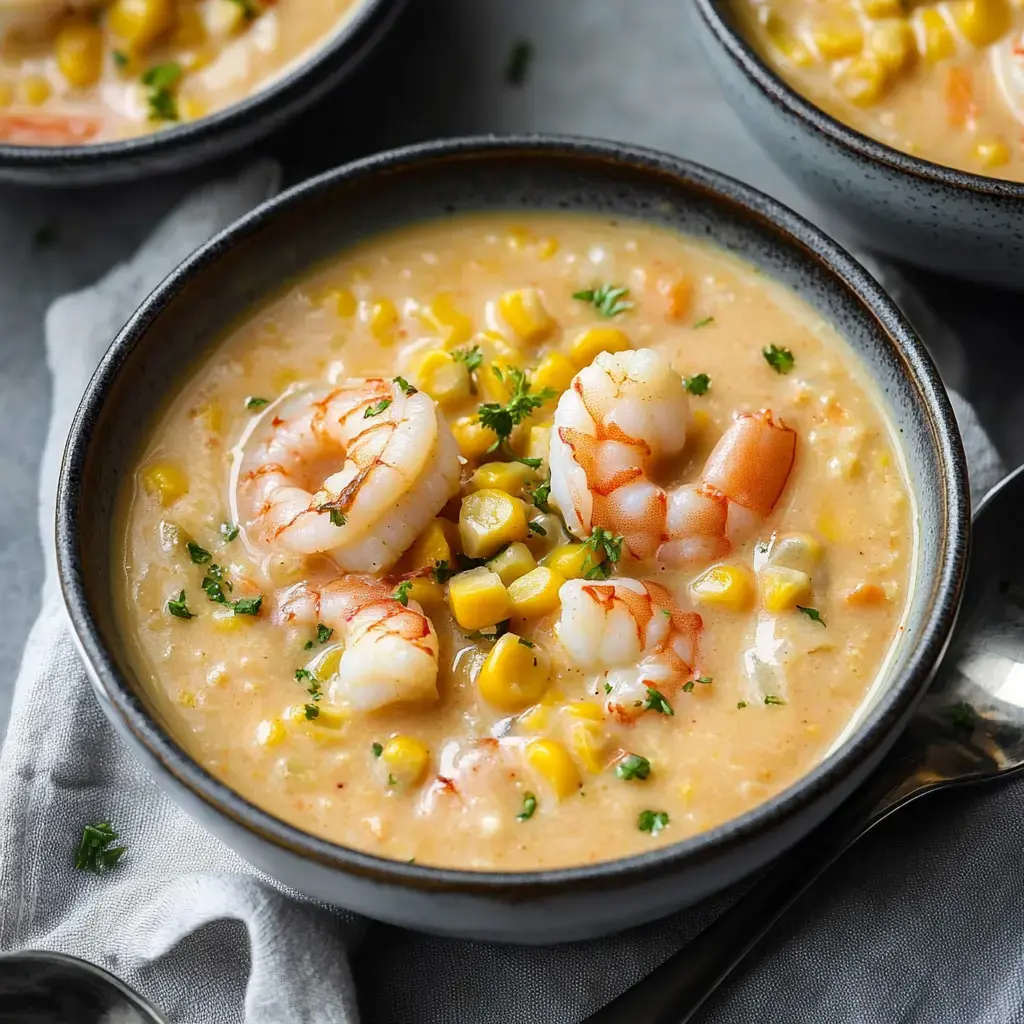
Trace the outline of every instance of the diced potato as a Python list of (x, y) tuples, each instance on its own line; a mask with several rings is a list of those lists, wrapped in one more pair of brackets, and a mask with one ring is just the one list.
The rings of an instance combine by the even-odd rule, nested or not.
[(458, 360), (449, 352), (436, 349), (427, 352), (418, 363), (413, 375), (417, 385), (439, 404), (443, 409), (450, 409), (465, 403), (469, 399), (471, 392), (471, 383), (470, 374), (464, 362)]
[(556, 350), (552, 350), (543, 357), (531, 374), (530, 378), (533, 389), (539, 391), (545, 388), (551, 388), (559, 394), (568, 389), (576, 372), (576, 366), (565, 354)]
[(456, 348), (466, 345), (473, 333), (472, 320), (456, 307), (454, 295), (450, 292), (441, 292), (427, 305), (420, 308), (417, 313), (418, 317), (443, 340), (447, 348)]
[(145, 50), (172, 27), (175, 13), (173, 0), (114, 0), (107, 16), (107, 25), (112, 33), (129, 44), (136, 50)]
[(511, 607), (508, 592), (498, 575), (487, 567), (478, 567), (453, 576), (448, 585), (448, 599), (453, 616), (463, 629), (478, 630), (505, 620), (511, 615)]
[(84, 20), (75, 19), (62, 24), (55, 41), (55, 54), (57, 65), (62, 75), (72, 86), (84, 88), (94, 84), (101, 76), (103, 64), (103, 36), (99, 26)]
[(486, 489), (497, 489), (517, 497), (521, 495), (525, 483), (536, 477), (536, 472), (529, 467), (517, 462), (489, 462), (477, 467), (466, 487), (470, 493)]
[(691, 583), (690, 590), (693, 597), (698, 602), (707, 606), (720, 607), (733, 611), (743, 611), (750, 607), (755, 589), (749, 571), (743, 567), (734, 565), (716, 565), (707, 570)]
[(854, 17), (835, 14), (828, 17), (820, 18), (811, 30), (811, 38), (822, 59), (830, 62), (853, 56), (859, 53), (863, 46), (863, 32)]
[(426, 745), (414, 737), (400, 734), (392, 737), (384, 745), (379, 760), (398, 785), (411, 786), (421, 781), (427, 769), (430, 758), (430, 752)]
[(1007, 0), (954, 0), (949, 6), (949, 10), (956, 25), (972, 45), (980, 48), (994, 43), (1008, 31), (1011, 21), (1011, 13)]
[(507, 588), (517, 580), (536, 568), (536, 560), (525, 543), (517, 542), (510, 545), (488, 562), (488, 567), (499, 576)]
[(435, 580), (427, 577), (418, 577), (407, 581), (410, 585), (406, 589), (407, 599), (416, 601), (423, 606), (435, 606), (441, 604), (444, 600), (445, 593), (443, 585)]
[(538, 343), (548, 337), (554, 330), (557, 325), (546, 309), (541, 292), (533, 286), (504, 293), (498, 300), (498, 307), (502, 316), (516, 334), (528, 343)]
[(823, 553), (822, 545), (811, 535), (804, 533), (793, 533), (780, 535), (774, 540), (768, 560), (771, 564), (801, 571), (809, 575), (813, 575), (821, 560)]
[(547, 687), (550, 676), (550, 665), (548, 657), (541, 648), (522, 642), (520, 637), (513, 633), (507, 633), (499, 638), (481, 666), (476, 682), (481, 696), (491, 705), (504, 711), (519, 711), (537, 702)]
[(272, 747), (280, 744), (287, 737), (286, 728), (281, 718), (275, 717), (270, 719), (265, 719), (258, 724), (256, 731), (256, 742), (262, 746)]
[(509, 586), (508, 595), (512, 614), (518, 617), (531, 618), (542, 616), (554, 611), (560, 606), (559, 590), (566, 578), (546, 566), (538, 566), (513, 581)]
[(860, 583), (844, 595), (844, 602), (853, 607), (866, 607), (877, 606), (886, 602), (887, 598), (886, 592), (881, 586), (871, 583)]
[(570, 347), (571, 358), (577, 369), (581, 369), (591, 364), (598, 354), (604, 352), (615, 353), (632, 348), (632, 343), (627, 333), (616, 327), (597, 326), (584, 329), (572, 340)]
[(396, 306), (390, 299), (384, 298), (372, 303), (368, 308), (367, 321), (370, 331), (374, 338), (383, 343), (388, 344), (393, 343), (399, 318)]
[(399, 562), (399, 572), (412, 572), (418, 569), (435, 567), (438, 562), (445, 561), (450, 566), (454, 564), (454, 556), (458, 546), (458, 528), (449, 520), (439, 517), (430, 521)]
[(839, 92), (848, 100), (858, 106), (870, 106), (880, 99), (886, 88), (889, 76), (886, 66), (881, 59), (872, 53), (865, 53), (850, 61), (836, 76), (835, 85)]
[(765, 610), (771, 613), (776, 613), (791, 610), (798, 605), (806, 604), (811, 600), (812, 594), (811, 579), (809, 575), (801, 571), (778, 565), (768, 565), (759, 574), (762, 604)]
[(542, 559), (542, 565), (547, 567), (564, 579), (582, 578), (588, 572), (603, 561), (603, 551), (596, 552), (582, 543), (575, 542), (559, 546)]
[(913, 21), (919, 54), (925, 59), (931, 62), (936, 62), (950, 57), (956, 52), (956, 41), (951, 29), (940, 10), (930, 7), (924, 7), (914, 10)]
[(581, 782), (577, 768), (571, 757), (564, 747), (556, 741), (547, 739), (540, 739), (529, 742), (526, 747), (526, 761), (543, 779), (558, 798), (566, 798), (579, 790)]
[(166, 507), (172, 504), (189, 491), (188, 481), (182, 469), (175, 463), (167, 461), (160, 461), (142, 468), (140, 475), (143, 488), (152, 497), (156, 498), (162, 506)]
[(482, 458), (487, 454), (496, 440), (496, 436), (494, 432), (479, 423), (476, 415), (458, 417), (451, 426), (452, 432), (458, 445), (461, 455), (469, 461), (476, 461)]
[(1011, 159), (1011, 150), (1005, 139), (998, 137), (984, 139), (975, 144), (974, 154), (979, 164), (986, 168), (994, 168), (1006, 165)]
[(608, 759), (607, 753), (608, 737), (605, 731), (597, 721), (577, 720), (572, 723), (569, 730), (569, 740), (571, 749), (586, 771), (593, 775), (599, 774), (607, 767)]
[(459, 531), (463, 549), (470, 558), (487, 558), (509, 543), (525, 539), (529, 532), (524, 503), (503, 491), (490, 488), (471, 493), (463, 498), (459, 518)]

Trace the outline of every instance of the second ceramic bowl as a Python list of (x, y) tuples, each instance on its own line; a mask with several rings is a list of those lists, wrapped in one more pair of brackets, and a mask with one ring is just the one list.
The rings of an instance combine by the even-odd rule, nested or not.
[[(648, 921), (712, 894), (761, 867), (814, 827), (865, 778), (893, 741), (935, 668), (954, 622), (966, 566), (969, 520), (965, 462), (953, 414), (934, 367), (909, 325), (873, 279), (843, 251), (805, 221), (746, 186), (674, 157), (608, 143), (562, 138), (465, 139), (413, 147), (350, 164), (293, 189), (255, 211), (192, 256), (152, 294), (116, 339), (88, 387), (70, 434), (59, 487), (57, 537), (61, 581), (77, 640), (100, 701), (116, 727), (159, 783), (195, 817), (251, 863), (308, 895), (401, 925), (480, 939), (532, 942), (590, 938)], [(155, 713), (133, 670), (114, 614), (115, 498), (137, 459), (139, 440), (186, 373), (229, 327), (281, 286), (358, 241), (400, 225), (467, 212), (524, 210), (586, 211), (610, 218), (633, 218), (717, 242), (791, 289), (838, 329), (868, 370), (903, 442), (919, 518), (914, 590), (903, 629), (883, 681), (846, 741), (797, 783), (743, 816), (692, 838), (637, 856), (572, 868), (514, 873), (456, 870), (391, 860), (322, 840), (276, 818), (235, 793), (191, 759)]]

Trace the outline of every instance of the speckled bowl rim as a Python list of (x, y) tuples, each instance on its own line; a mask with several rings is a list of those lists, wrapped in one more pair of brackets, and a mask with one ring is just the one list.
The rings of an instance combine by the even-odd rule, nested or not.
[(696, 11), (726, 52), (753, 83), (775, 103), (783, 106), (811, 127), (860, 155), (902, 173), (954, 188), (996, 197), (1024, 199), (1024, 183), (972, 173), (908, 154), (862, 133), (829, 114), (802, 95), (766, 64), (740, 33), (731, 27), (721, 13), (721, 7), (735, 0), (694, 0)]
[[(377, 18), (384, 19), (385, 28), (377, 28), (352, 56), (358, 62), (398, 17), (408, 0), (357, 0), (357, 5), (345, 22), (323, 41), (314, 44), (294, 58), (291, 67), (241, 100), (194, 121), (183, 122), (142, 135), (113, 141), (66, 146), (41, 146), (0, 143), (0, 171), (52, 171), (56, 173), (66, 166), (69, 174), (110, 164), (172, 156), (175, 151), (189, 149), (236, 130), (279, 104), (288, 107), (289, 115), (296, 114), (318, 98), (322, 89), (330, 87), (334, 75), (347, 73), (348, 67), (339, 71), (331, 66), (339, 53), (371, 27)], [(321, 79), (327, 83), (319, 90), (312, 86), (309, 98), (302, 96), (301, 86), (308, 79)]]
[[(252, 211), (187, 258), (145, 301), (117, 336), (91, 379), (71, 427), (58, 486), (56, 517), (57, 559), (60, 582), (79, 646), (108, 702), (126, 728), (163, 769), (216, 812), (276, 846), (330, 868), (375, 881), (422, 890), (505, 896), (516, 901), (554, 891), (599, 891), (608, 884), (647, 880), (715, 859), (824, 797), (868, 758), (886, 736), (903, 723), (935, 671), (953, 629), (966, 574), (970, 524), (970, 503), (965, 456), (953, 411), (934, 364), (908, 322), (873, 277), (843, 249), (807, 221), (769, 197), (727, 176), (674, 156), (621, 144), (568, 136), (531, 135), (506, 137), (480, 136), (416, 144), (349, 163), (296, 186)], [(198, 278), (227, 251), (260, 230), (267, 220), (283, 218), (334, 184), (447, 162), (519, 157), (585, 164), (592, 173), (595, 164), (646, 174), (722, 200), (751, 221), (770, 229), (827, 269), (836, 286), (854, 294), (878, 324), (928, 413), (945, 489), (947, 547), (942, 557), (935, 606), (923, 622), (903, 676), (888, 688), (845, 744), (782, 793), (713, 829), (642, 854), (580, 866), (517, 872), (471, 871), (400, 862), (336, 844), (310, 834), (262, 810), (200, 767), (149, 714), (106, 650), (89, 607), (82, 572), (79, 500), (94, 424), (127, 356), (145, 341), (148, 327), (181, 289)]]

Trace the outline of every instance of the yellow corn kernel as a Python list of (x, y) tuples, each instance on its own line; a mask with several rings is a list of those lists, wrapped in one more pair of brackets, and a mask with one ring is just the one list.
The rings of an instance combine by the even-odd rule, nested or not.
[(598, 354), (605, 352), (615, 353), (632, 348), (632, 343), (627, 333), (618, 328), (597, 326), (584, 329), (572, 340), (570, 347), (570, 356), (577, 369), (581, 369), (591, 364)]
[(444, 408), (452, 408), (464, 403), (469, 399), (471, 392), (470, 374), (464, 362), (458, 360), (449, 352), (437, 349), (428, 351), (420, 361), (413, 376), (417, 385)]
[(324, 649), (322, 653), (313, 658), (306, 666), (323, 685), (340, 671), (340, 664), (345, 649), (343, 644), (334, 644)]
[(1006, 0), (954, 0), (949, 6), (949, 11), (955, 23), (970, 43), (976, 47), (985, 47), (995, 42), (1009, 30), (1011, 19), (1011, 13)]
[(593, 701), (573, 701), (563, 705), (563, 710), (569, 715), (576, 718), (599, 722), (604, 720), (606, 716), (602, 707), (597, 703)]
[(531, 618), (546, 615), (556, 610), (559, 606), (559, 590), (566, 578), (547, 566), (540, 565), (516, 579), (509, 585), (508, 592), (511, 613), (518, 617)]
[(793, 609), (799, 604), (806, 604), (812, 597), (811, 580), (806, 573), (783, 566), (769, 565), (759, 572), (762, 603), (765, 610), (772, 613), (776, 613)]
[(892, 18), (900, 16), (904, 11), (905, 0), (862, 0), (861, 6), (865, 14), (871, 19)]
[(554, 350), (545, 355), (530, 375), (531, 382), (533, 389), (538, 391), (548, 387), (559, 393), (568, 389), (576, 372), (576, 366), (568, 357), (561, 352)]
[(588, 773), (595, 775), (600, 774), (607, 766), (608, 759), (607, 754), (608, 738), (603, 728), (596, 721), (578, 720), (573, 722), (569, 730), (569, 740), (572, 751)]
[(184, 473), (176, 463), (164, 461), (150, 464), (142, 469), (140, 474), (142, 486), (147, 493), (158, 500), (162, 506), (167, 507), (188, 492), (188, 482)]
[(542, 565), (549, 568), (564, 579), (581, 578), (603, 561), (603, 552), (593, 550), (582, 543), (574, 542), (557, 547), (542, 559)]
[(917, 56), (915, 38), (909, 22), (904, 19), (895, 18), (873, 25), (869, 31), (867, 48), (885, 67), (890, 74), (898, 74)]
[(529, 467), (517, 462), (489, 462), (477, 467), (466, 486), (470, 492), (486, 489), (496, 489), (518, 497), (522, 492), (525, 483), (536, 476), (536, 472)]
[(219, 607), (213, 613), (211, 617), (214, 628), (220, 633), (229, 634), (241, 632), (248, 628), (254, 620), (254, 616), (246, 615), (236, 615), (231, 608)]
[(913, 22), (917, 43), (918, 51), (923, 58), (933, 63), (951, 57), (956, 52), (956, 41), (951, 29), (940, 10), (929, 7), (916, 9), (913, 16)]
[(41, 75), (31, 74), (22, 79), (20, 86), (21, 97), (26, 103), (37, 106), (46, 102), (52, 94), (52, 89), (48, 80)]
[(103, 59), (103, 39), (100, 27), (87, 21), (75, 19), (64, 23), (58, 32), (54, 44), (57, 66), (64, 78), (73, 86), (80, 88), (88, 87), (96, 82), (102, 73)]
[(458, 528), (448, 519), (436, 518), (430, 521), (403, 556), (398, 565), (398, 572), (403, 573), (412, 572), (418, 569), (435, 567), (438, 562), (445, 561), (450, 567), (454, 562), (454, 552), (457, 547)]
[[(477, 374), (478, 386), (483, 398), (488, 401), (504, 404), (509, 400), (514, 389), (514, 382), (508, 372), (510, 367), (521, 369), (522, 358), (515, 349), (511, 354), (497, 356), (489, 361), (486, 357)], [(535, 389), (531, 379), (531, 390)]]
[(822, 545), (811, 535), (802, 533), (780, 535), (774, 540), (768, 560), (769, 563), (800, 571), (812, 576), (823, 556)]
[(399, 318), (396, 306), (390, 299), (385, 298), (376, 301), (371, 304), (368, 311), (367, 320), (371, 335), (379, 341), (385, 344), (393, 343), (395, 332)]
[(508, 592), (498, 575), (486, 567), (478, 567), (453, 576), (448, 585), (448, 599), (453, 616), (461, 627), (470, 630), (478, 630), (502, 621), (510, 616), (511, 608)]
[(496, 440), (494, 432), (480, 424), (476, 415), (459, 417), (452, 423), (451, 428), (461, 454), (467, 460), (476, 461), (484, 457)]
[(113, 34), (129, 43), (133, 48), (140, 50), (148, 47), (171, 27), (175, 14), (173, 0), (114, 0), (107, 16), (107, 25)]
[(814, 56), (808, 46), (794, 34), (783, 20), (776, 14), (766, 7), (762, 7), (759, 12), (760, 19), (770, 40), (780, 55), (799, 67), (806, 67), (814, 63)]
[(358, 301), (353, 293), (349, 290), (332, 288), (325, 292), (320, 298), (317, 304), (324, 308), (333, 310), (340, 318), (349, 318), (355, 315), (358, 309)]
[(835, 515), (827, 511), (823, 511), (819, 516), (816, 525), (818, 532), (822, 534), (826, 539), (835, 543), (842, 541), (844, 536), (844, 530), (842, 525)]
[(830, 62), (853, 56), (859, 53), (863, 46), (863, 33), (856, 20), (851, 17), (830, 17), (815, 24), (811, 31), (811, 38), (815, 47), (823, 60)]
[(286, 728), (281, 718), (276, 717), (261, 721), (256, 728), (256, 740), (259, 745), (271, 747), (279, 745), (286, 737)]
[(322, 704), (316, 705), (316, 715), (311, 719), (306, 712), (307, 704), (296, 704), (287, 708), (284, 713), (283, 718), (297, 725), (310, 729), (326, 729), (335, 730), (340, 729), (346, 725), (350, 719), (349, 714), (343, 709), (330, 707)]
[(548, 728), (551, 718), (551, 707), (544, 703), (534, 705), (520, 714), (516, 723), (527, 732), (538, 733), (544, 732)]
[(179, 4), (176, 23), (170, 38), (171, 45), (178, 49), (191, 49), (199, 46), (205, 42), (207, 38), (206, 26), (201, 11), (196, 7)]
[(14, 101), (16, 95), (14, 85), (8, 81), (0, 81), (0, 107), (6, 107), (11, 105)]
[(537, 564), (533, 555), (527, 546), (521, 542), (517, 542), (510, 545), (488, 562), (488, 567), (499, 576), (503, 584), (507, 587), (536, 568)]
[(545, 237), (538, 240), (536, 250), (538, 259), (545, 261), (553, 257), (558, 251), (560, 247), (559, 243), (556, 239), (549, 237)]
[(507, 544), (525, 539), (529, 532), (524, 503), (505, 492), (494, 488), (488, 488), (466, 495), (462, 501), (459, 518), (459, 532), (464, 552), (471, 558), (488, 558)]
[(721, 607), (734, 611), (744, 611), (751, 605), (754, 589), (749, 572), (741, 566), (729, 565), (716, 565), (707, 570), (691, 583), (690, 590), (695, 600), (707, 606)]
[(181, 96), (178, 103), (179, 113), (182, 120), (189, 121), (196, 120), (206, 116), (210, 110), (209, 105), (204, 101), (192, 96)]
[(561, 744), (553, 740), (542, 739), (532, 741), (526, 745), (526, 761), (547, 783), (559, 799), (570, 796), (580, 788), (581, 782), (577, 768), (569, 754)]
[(477, 676), (477, 687), (483, 699), (496, 708), (507, 711), (519, 711), (537, 702), (544, 693), (550, 679), (550, 664), (546, 653), (539, 647), (522, 642), (520, 637), (513, 633), (507, 633), (500, 637), (488, 654)]
[(873, 583), (860, 583), (842, 596), (845, 603), (854, 607), (865, 607), (876, 606), (885, 602), (887, 598), (885, 591), (881, 586)]
[(435, 606), (443, 602), (445, 594), (443, 585), (435, 580), (427, 577), (417, 577), (407, 581), (409, 585), (405, 591), (408, 599), (413, 600), (424, 606)]
[(421, 781), (427, 769), (430, 757), (428, 747), (418, 739), (405, 735), (397, 735), (392, 737), (384, 744), (380, 759), (391, 777), (400, 785), (411, 786)]
[(853, 59), (837, 74), (834, 85), (841, 94), (853, 104), (860, 106), (869, 106), (875, 103), (881, 98), (888, 83), (888, 74), (886, 66), (880, 58), (871, 53), (865, 53)]
[(974, 153), (977, 160), (983, 167), (990, 168), (1005, 166), (1011, 160), (1011, 151), (1009, 146), (1003, 138), (997, 137), (980, 141), (975, 145)]
[(518, 336), (529, 343), (537, 343), (548, 337), (557, 325), (546, 309), (541, 292), (533, 286), (504, 293), (498, 300), (498, 309), (505, 320)]
[(472, 321), (456, 307), (453, 294), (449, 292), (440, 292), (430, 304), (421, 307), (417, 312), (419, 319), (442, 339), (447, 347), (456, 348), (465, 345), (473, 333)]

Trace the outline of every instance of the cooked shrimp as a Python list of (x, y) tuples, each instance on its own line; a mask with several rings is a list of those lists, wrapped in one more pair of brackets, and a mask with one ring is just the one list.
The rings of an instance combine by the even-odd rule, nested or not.
[(606, 702), (609, 711), (624, 719), (639, 715), (649, 687), (671, 695), (695, 677), (703, 622), (699, 614), (681, 611), (671, 594), (658, 583), (621, 577), (602, 583), (576, 579), (564, 583), (559, 592), (561, 609), (555, 632), (570, 661), (582, 670), (595, 673), (597, 681), (609, 685)]
[(433, 625), (415, 599), (403, 604), (395, 598), (395, 583), (360, 575), (347, 575), (319, 587), (309, 583), (298, 584), (284, 593), (275, 614), (279, 621), (328, 625), (344, 646), (337, 674), (329, 681), (325, 680), (324, 703), (368, 712), (398, 702), (433, 700), (437, 698), (438, 640)]
[(571, 388), (563, 394), (555, 411), (550, 453), (552, 501), (560, 508), (570, 532), (586, 538), (597, 526), (623, 537), (626, 550), (637, 560), (654, 556), (671, 565), (721, 557), (745, 531), (772, 511), (787, 482), (795, 454), (796, 432), (774, 420), (770, 411), (739, 415), (717, 444), (706, 463), (699, 483), (666, 490), (648, 477), (655, 460), (680, 453), (684, 447), (690, 415), (685, 385), (663, 357), (648, 349), (612, 354), (603, 353), (574, 377)]
[(459, 487), (460, 465), (456, 443), (435, 402), (423, 392), (406, 393), (400, 385), (380, 379), (350, 379), (326, 394), (315, 390), (290, 392), (271, 406), (243, 441), (236, 455), (235, 509), (251, 546), (270, 552), (281, 548), (301, 556), (324, 552), (344, 570), (374, 572), (390, 568)]

